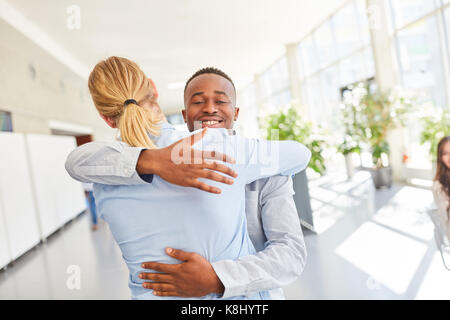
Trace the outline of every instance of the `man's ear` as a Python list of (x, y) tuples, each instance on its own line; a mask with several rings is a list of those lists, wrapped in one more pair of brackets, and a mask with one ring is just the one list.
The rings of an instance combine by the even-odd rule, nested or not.
[(186, 119), (186, 110), (184, 109), (183, 108), (182, 113), (185, 123), (187, 122)]
[(237, 107), (235, 107), (234, 116), (234, 121), (237, 121), (239, 113), (239, 108)]
[(157, 99), (159, 95), (155, 84), (153, 80), (150, 78), (148, 78), (148, 79), (150, 83), (152, 88), (153, 88), (154, 92), (155, 99)]
[(105, 116), (100, 114), (101, 118), (112, 128), (117, 128), (116, 123), (112, 118), (108, 117)]

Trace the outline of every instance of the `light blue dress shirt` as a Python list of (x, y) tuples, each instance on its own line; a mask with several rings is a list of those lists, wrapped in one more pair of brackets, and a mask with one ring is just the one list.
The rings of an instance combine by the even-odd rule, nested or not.
[[(212, 194), (193, 188), (180, 187), (169, 183), (155, 175), (151, 184), (133, 185), (110, 185), (94, 184), (94, 191), (99, 215), (108, 223), (111, 231), (122, 252), (123, 258), (130, 270), (129, 283), (133, 299), (177, 299), (177, 297), (158, 297), (153, 295), (151, 290), (142, 288), (143, 280), (139, 279), (138, 274), (143, 271), (140, 264), (146, 261), (155, 261), (174, 264), (181, 262), (166, 255), (164, 249), (170, 247), (198, 253), (211, 262), (229, 259), (233, 260), (256, 253), (248, 234), (245, 215), (245, 185), (260, 178), (282, 173), (289, 176), (306, 168), (310, 158), (310, 151), (301, 144), (293, 141), (268, 141), (244, 138), (237, 136), (230, 136), (225, 129), (208, 129), (208, 134), (198, 143), (194, 144), (194, 148), (202, 150), (215, 150), (229, 155), (236, 159), (236, 164), (230, 166), (239, 174), (232, 185), (220, 185), (222, 191), (221, 195)], [(164, 125), (158, 138), (153, 137), (158, 147), (164, 147), (188, 135), (195, 134), (175, 130), (168, 125)], [(242, 296), (232, 297), (236, 299), (270, 299), (270, 294), (266, 291), (248, 297)], [(216, 299), (220, 296), (213, 294), (201, 297), (205, 299)], [(208, 181), (208, 183), (219, 187), (220, 183)]]

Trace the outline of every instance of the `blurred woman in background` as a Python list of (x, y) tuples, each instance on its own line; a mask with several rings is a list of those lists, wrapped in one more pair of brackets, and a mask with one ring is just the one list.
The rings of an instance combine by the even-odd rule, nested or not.
[(439, 215), (445, 227), (446, 234), (448, 239), (450, 240), (450, 136), (446, 136), (438, 143), (437, 160), (437, 166), (436, 175), (434, 179), (433, 188), (433, 194), (436, 205), (438, 209)]

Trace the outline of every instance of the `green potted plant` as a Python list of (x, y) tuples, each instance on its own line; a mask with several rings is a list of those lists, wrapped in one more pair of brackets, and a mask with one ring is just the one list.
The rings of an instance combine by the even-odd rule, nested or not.
[(420, 143), (423, 145), (428, 144), (429, 154), (432, 161), (433, 175), (436, 169), (437, 153), (437, 145), (442, 138), (450, 135), (450, 111), (435, 107), (433, 107), (431, 112), (429, 112), (429, 115), (422, 117), (422, 121), (423, 129), (421, 133)]
[(354, 173), (354, 167), (352, 157), (354, 152), (359, 154), (361, 149), (358, 142), (355, 140), (355, 136), (349, 132), (347, 131), (343, 139), (342, 143), (337, 146), (337, 151), (343, 155), (345, 159), (346, 169), (348, 178), (350, 179), (353, 177)]
[(355, 123), (357, 123), (356, 136), (360, 137), (361, 141), (366, 143), (370, 149), (372, 157), (373, 167), (370, 171), (376, 188), (389, 187), (392, 185), (392, 169), (389, 163), (389, 150), (388, 135), (389, 131), (404, 124), (407, 115), (411, 108), (412, 104), (409, 99), (396, 92), (384, 92), (377, 89), (372, 91), (368, 85), (361, 84), (354, 88), (358, 91), (354, 100), (355, 108), (357, 110)]
[[(261, 127), (265, 129), (267, 139), (273, 139), (272, 130), (278, 130), (278, 137), (275, 139), (284, 140), (293, 140), (303, 143), (311, 152), (311, 159), (308, 167), (322, 177), (326, 172), (325, 160), (323, 155), (323, 151), (327, 145), (325, 141), (313, 126), (311, 122), (306, 121), (293, 106), (289, 106), (278, 113), (265, 117), (261, 123)], [(305, 225), (312, 230), (314, 230), (314, 224), (308, 184), (308, 178), (306, 171), (302, 171), (293, 177), (293, 187), (295, 191), (295, 202), (302, 225)]]
[(267, 139), (271, 140), (271, 133), (274, 129), (278, 130), (278, 140), (294, 140), (300, 142), (306, 146), (312, 153), (309, 165), (310, 168), (322, 176), (324, 175), (326, 171), (325, 160), (322, 153), (326, 144), (325, 140), (317, 134), (315, 134), (312, 123), (305, 121), (294, 107), (290, 106), (287, 110), (267, 116), (263, 125), (265, 128), (267, 133), (266, 135)]

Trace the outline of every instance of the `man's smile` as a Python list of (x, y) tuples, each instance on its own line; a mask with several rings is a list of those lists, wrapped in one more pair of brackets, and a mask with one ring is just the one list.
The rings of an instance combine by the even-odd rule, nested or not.
[(202, 117), (195, 121), (197, 123), (201, 123), (202, 128), (208, 127), (209, 128), (219, 128), (223, 127), (224, 121), (222, 118), (216, 117)]

